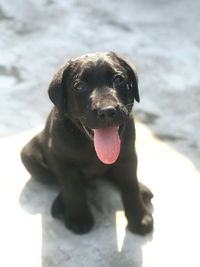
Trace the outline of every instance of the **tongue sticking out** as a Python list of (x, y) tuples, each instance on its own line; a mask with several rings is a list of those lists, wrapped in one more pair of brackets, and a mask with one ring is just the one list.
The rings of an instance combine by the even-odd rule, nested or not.
[(96, 152), (98, 157), (102, 162), (106, 164), (110, 164), (114, 163), (117, 159), (119, 155), (120, 149), (120, 138), (118, 132), (118, 127), (108, 127), (110, 128), (94, 129), (94, 144)]

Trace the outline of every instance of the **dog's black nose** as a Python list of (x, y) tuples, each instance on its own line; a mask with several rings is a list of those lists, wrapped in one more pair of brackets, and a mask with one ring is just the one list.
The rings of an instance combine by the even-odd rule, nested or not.
[(117, 112), (116, 108), (112, 106), (109, 106), (102, 108), (99, 110), (98, 109), (98, 114), (99, 118), (104, 119), (112, 119), (116, 116)]

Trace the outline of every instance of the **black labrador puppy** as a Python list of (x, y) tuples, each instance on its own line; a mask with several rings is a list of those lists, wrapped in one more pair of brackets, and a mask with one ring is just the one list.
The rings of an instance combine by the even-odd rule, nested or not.
[(63, 218), (66, 227), (79, 234), (86, 233), (92, 228), (94, 221), (88, 205), (85, 190), (85, 184), (87, 180), (104, 176), (117, 185), (120, 191), (129, 228), (132, 232), (144, 235), (152, 231), (153, 227), (153, 219), (145, 204), (154, 196), (146, 186), (139, 184), (137, 177), (137, 158), (135, 148), (135, 127), (131, 111), (134, 101), (139, 102), (139, 94), (136, 74), (133, 68), (123, 59), (112, 53), (97, 53), (85, 55), (67, 62), (55, 73), (48, 90), (49, 96), (55, 106), (48, 117), (44, 130), (33, 138), (22, 150), (21, 157), (25, 166), (32, 176), (43, 182), (57, 182), (62, 190), (52, 205), (52, 216)]

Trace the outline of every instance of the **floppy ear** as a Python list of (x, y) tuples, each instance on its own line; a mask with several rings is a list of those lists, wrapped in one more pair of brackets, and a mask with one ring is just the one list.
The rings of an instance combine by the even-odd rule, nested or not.
[(131, 95), (139, 104), (140, 100), (140, 99), (138, 87), (138, 78), (137, 73), (134, 67), (129, 64), (125, 61), (124, 62), (127, 68), (128, 77), (129, 76), (131, 81), (129, 86), (130, 86)]
[(50, 83), (48, 91), (49, 97), (54, 104), (58, 109), (61, 114), (64, 114), (66, 101), (66, 83), (67, 75), (69, 71), (69, 68), (70, 62), (67, 62), (59, 68), (57, 72), (54, 75)]
[(128, 76), (129, 80), (129, 84), (128, 84), (130, 91), (130, 96), (134, 99), (139, 103), (140, 101), (140, 99), (138, 87), (138, 78), (137, 73), (134, 67), (129, 63), (125, 60), (118, 56), (113, 52), (110, 53), (115, 56), (123, 67), (126, 69)]

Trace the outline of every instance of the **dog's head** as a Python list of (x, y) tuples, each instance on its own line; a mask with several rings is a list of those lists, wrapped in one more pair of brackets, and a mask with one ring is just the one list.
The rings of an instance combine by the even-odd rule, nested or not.
[(49, 87), (49, 94), (50, 98), (57, 108), (62, 116), (66, 116), (80, 125), (83, 131), (87, 134), (90, 139), (94, 140), (96, 151), (99, 151), (98, 146), (103, 146), (103, 139), (107, 139), (107, 141), (112, 138), (112, 143), (117, 144), (119, 138), (135, 100), (139, 103), (139, 96), (136, 72), (127, 62), (112, 52), (110, 53), (99, 53), (89, 54), (68, 62), (61, 67), (54, 76)]

